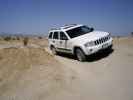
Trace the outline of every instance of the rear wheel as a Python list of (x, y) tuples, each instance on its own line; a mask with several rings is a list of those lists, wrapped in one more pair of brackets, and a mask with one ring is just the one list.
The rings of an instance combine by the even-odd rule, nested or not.
[(56, 49), (54, 49), (56, 48), (52, 46), (51, 49), (53, 55), (56, 55), (57, 53)]
[(76, 50), (76, 56), (78, 60), (82, 62), (86, 60), (86, 57), (83, 51), (79, 48), (77, 49)]

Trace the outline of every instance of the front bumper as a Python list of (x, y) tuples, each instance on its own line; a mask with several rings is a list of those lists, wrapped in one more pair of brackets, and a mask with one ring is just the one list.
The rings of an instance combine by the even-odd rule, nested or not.
[(109, 40), (101, 44), (89, 47), (85, 47), (83, 48), (85, 55), (90, 55), (95, 53), (101, 50), (108, 48), (112, 48), (113, 44), (113, 39), (111, 37)]

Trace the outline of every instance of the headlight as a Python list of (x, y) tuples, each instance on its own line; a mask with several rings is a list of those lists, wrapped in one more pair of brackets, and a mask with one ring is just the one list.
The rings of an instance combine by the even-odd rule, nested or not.
[(110, 32), (108, 36), (111, 37), (111, 33)]
[(111, 35), (109, 32), (108, 39), (110, 39)]
[(89, 41), (91, 42), (87, 42), (84, 46), (86, 47), (93, 46), (95, 45), (94, 41)]

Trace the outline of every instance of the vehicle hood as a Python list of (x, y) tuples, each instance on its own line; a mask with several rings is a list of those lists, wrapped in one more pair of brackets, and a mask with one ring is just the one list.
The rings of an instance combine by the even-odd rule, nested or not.
[(96, 31), (92, 31), (94, 32), (90, 32), (84, 35), (79, 36), (71, 39), (71, 41), (74, 41), (74, 43), (79, 44), (84, 44), (90, 41), (94, 41), (98, 39), (106, 36), (110, 34), (108, 32)]

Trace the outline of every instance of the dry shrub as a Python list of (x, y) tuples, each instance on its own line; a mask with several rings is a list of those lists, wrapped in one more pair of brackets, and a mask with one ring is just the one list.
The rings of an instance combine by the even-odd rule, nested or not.
[(16, 37), (17, 40), (20, 40), (20, 37)]
[(10, 36), (9, 36), (3, 38), (5, 39), (3, 40), (8, 41), (12, 39)]
[(44, 37), (39, 36), (38, 39), (42, 39)]
[(27, 46), (29, 41), (29, 38), (27, 37), (26, 36), (23, 40), (24, 47), (25, 46)]

